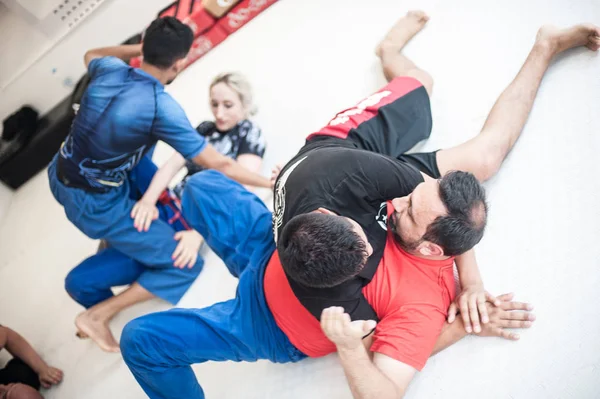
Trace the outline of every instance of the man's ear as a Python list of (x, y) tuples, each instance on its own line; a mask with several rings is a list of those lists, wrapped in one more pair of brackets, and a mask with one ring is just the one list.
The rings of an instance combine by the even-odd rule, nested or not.
[(336, 215), (335, 213), (325, 208), (320, 207), (320, 208), (313, 212), (316, 212), (329, 215)]
[(427, 241), (422, 241), (417, 248), (417, 252), (423, 256), (436, 256), (434, 257), (444, 256), (444, 251), (440, 245)]
[(177, 74), (181, 72), (184, 68), (187, 61), (187, 57), (186, 57), (176, 61), (172, 68), (173, 68), (175, 73)]

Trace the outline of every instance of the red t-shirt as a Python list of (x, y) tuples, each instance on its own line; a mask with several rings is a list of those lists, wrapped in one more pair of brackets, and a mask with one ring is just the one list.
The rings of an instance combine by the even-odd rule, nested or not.
[[(453, 258), (439, 261), (420, 258), (403, 251), (395, 242), (392, 233), (388, 231), (386, 245), (383, 257), (371, 282), (363, 288), (363, 294), (380, 319), (375, 331), (371, 351), (381, 353), (419, 370), (423, 368), (432, 351), (446, 319), (448, 308), (455, 296), (455, 283), (453, 271)], [(264, 279), (264, 289), (266, 300), (278, 326), (287, 336), (295, 347), (310, 357), (324, 356), (335, 351), (335, 346), (322, 332), (319, 321), (304, 308), (292, 292), (276, 252), (275, 251), (267, 266)], [(388, 216), (393, 208), (388, 205)]]

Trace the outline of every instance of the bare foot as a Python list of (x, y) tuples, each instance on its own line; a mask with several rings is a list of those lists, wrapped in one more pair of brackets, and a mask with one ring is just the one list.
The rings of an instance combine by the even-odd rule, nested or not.
[(416, 10), (414, 11), (409, 11), (404, 17), (400, 18), (387, 34), (386, 36), (376, 48), (376, 56), (381, 57), (382, 50), (386, 47), (393, 47), (395, 51), (401, 50), (408, 42), (412, 38), (420, 31), (421, 31), (429, 19), (429, 16), (423, 11)]
[(63, 374), (62, 370), (47, 365), (40, 371), (38, 376), (40, 382), (43, 387), (47, 389), (54, 385), (59, 384), (63, 378)]
[(542, 26), (539, 30), (536, 39), (536, 43), (545, 47), (555, 55), (568, 49), (576, 47), (585, 46), (593, 51), (597, 51), (600, 47), (600, 27), (590, 24), (581, 24), (565, 29), (561, 29), (551, 25)]
[(114, 338), (108, 326), (108, 321), (100, 319), (88, 310), (80, 314), (76, 318), (75, 323), (78, 329), (78, 336), (83, 337), (83, 336), (91, 338), (102, 350), (109, 352), (113, 352), (117, 353), (121, 351), (118, 343)]

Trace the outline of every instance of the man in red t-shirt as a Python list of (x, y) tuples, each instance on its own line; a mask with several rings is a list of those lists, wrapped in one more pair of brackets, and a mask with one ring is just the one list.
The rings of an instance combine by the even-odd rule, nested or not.
[[(296, 347), (309, 356), (322, 356), (337, 350), (355, 397), (401, 397), (416, 371), (423, 368), (428, 357), (456, 341), (457, 337), (445, 319), (454, 320), (458, 306), (468, 332), (470, 327), (478, 334), (488, 321), (486, 299), (502, 306), (501, 302), (484, 291), (471, 248), (482, 238), (487, 215), (484, 191), (477, 181), (485, 181), (495, 174), (519, 136), (532, 106), (538, 87), (552, 57), (567, 48), (584, 45), (595, 51), (600, 44), (600, 29), (592, 25), (581, 25), (562, 31), (553, 27), (541, 27), (534, 47), (522, 69), (494, 106), (480, 134), (466, 143), (447, 150), (407, 155), (402, 145), (415, 136), (427, 137), (431, 125), (428, 107), (410, 107), (433, 88), (431, 77), (417, 67), (399, 51), (429, 20), (423, 12), (411, 12), (393, 27), (377, 50), (390, 84), (356, 106), (337, 115), (325, 128), (309, 137), (305, 146), (282, 170), (276, 184), (274, 226), (278, 251), (268, 265), (265, 278), (265, 296), (277, 323)], [(401, 166), (385, 165), (373, 155), (369, 158), (340, 149), (345, 146), (378, 153), (402, 162)], [(463, 289), (458, 302), (453, 302), (455, 294), (453, 267), (455, 256)], [(377, 236), (378, 225), (388, 233), (384, 241)], [(377, 211), (377, 199), (391, 199)], [(347, 164), (340, 168), (342, 151)], [(421, 172), (421, 177), (407, 166)]]
[[(481, 134), (461, 146), (431, 154), (376, 154), (381, 142), (363, 131), (390, 125), (418, 129), (427, 136), (428, 99), (422, 95), (431, 89), (431, 78), (400, 53), (403, 46), (428, 21), (423, 12), (411, 12), (396, 25), (381, 44), (378, 52), (390, 83), (382, 91), (335, 117), (327, 127), (313, 136), (300, 154), (283, 170), (277, 182), (276, 207), (273, 218), (260, 199), (214, 170), (197, 174), (198, 184), (188, 185), (181, 202), (186, 218), (239, 280), (236, 298), (202, 309), (176, 309), (144, 316), (126, 324), (120, 346), (126, 363), (149, 398), (204, 398), (204, 394), (189, 365), (207, 361), (253, 361), (266, 358), (274, 362), (295, 362), (307, 356), (320, 356), (337, 351), (355, 397), (401, 397), (416, 371), (422, 368), (428, 357), (467, 335), (462, 317), (451, 323), (444, 322), (454, 297), (453, 258), (478, 241), (485, 221), (485, 200), (478, 182), (494, 174), (521, 132), (539, 85), (552, 57), (570, 47), (585, 45), (595, 50), (600, 46), (600, 29), (588, 25), (564, 30), (543, 27), (526, 63), (494, 107)], [(273, 238), (285, 241), (297, 213), (333, 215), (341, 237), (335, 244), (352, 253), (348, 260), (357, 263), (344, 280), (345, 269), (329, 268), (292, 276), (281, 266)], [(498, 296), (497, 307), (484, 301), (464, 307), (488, 316), (489, 321), (480, 326), (480, 335), (518, 339), (504, 328), (529, 326), (532, 321), (528, 305), (512, 302), (510, 295)], [(469, 212), (460, 219), (475, 232), (465, 245), (456, 247), (425, 235), (438, 218), (463, 210), (461, 199), (445, 196), (457, 186), (464, 192)], [(296, 173), (305, 174), (321, 184), (324, 192), (314, 197), (309, 189), (297, 193), (307, 201), (297, 201), (287, 196)], [(375, 186), (372, 193), (364, 190), (372, 181), (381, 182), (376, 173), (385, 174), (399, 184)], [(427, 108), (383, 107), (385, 103), (403, 104), (402, 98), (412, 98)], [(347, 171), (347, 177), (331, 184), (321, 178), (339, 172), (334, 166)], [(344, 311), (348, 301), (357, 315), (373, 313), (373, 320), (354, 318)], [(402, 148), (402, 139), (389, 134), (387, 148)], [(419, 173), (437, 168), (437, 181)], [(340, 306), (328, 306), (315, 318), (315, 311), (337, 299)], [(346, 241), (343, 233), (349, 225), (356, 236)], [(473, 270), (473, 257), (465, 259), (469, 270)], [(357, 220), (343, 214), (348, 206)], [(478, 296), (467, 292), (465, 297), (478, 301)], [(342, 158), (354, 161), (348, 170)], [(333, 194), (354, 192), (363, 194), (346, 196)], [(333, 254), (340, 248), (332, 246), (326, 249)], [(363, 143), (362, 149), (350, 143)]]

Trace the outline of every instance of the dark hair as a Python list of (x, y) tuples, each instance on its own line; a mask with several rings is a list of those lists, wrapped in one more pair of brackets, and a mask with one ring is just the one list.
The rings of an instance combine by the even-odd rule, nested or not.
[(173, 17), (164, 17), (155, 19), (146, 30), (143, 38), (142, 51), (145, 62), (156, 67), (164, 69), (171, 67), (178, 60), (186, 57), (191, 47), (193, 40), (193, 33), (190, 27)]
[(486, 197), (484, 189), (471, 172), (453, 171), (445, 175), (439, 182), (439, 190), (440, 196), (448, 212), (447, 215), (438, 217), (434, 222), (429, 225), (422, 239), (441, 245), (447, 256), (455, 256), (465, 253), (476, 245), (483, 236), (487, 220), (488, 207), (486, 203)]
[(305, 286), (321, 288), (335, 286), (354, 276), (360, 272), (364, 266), (367, 256), (366, 243), (353, 229), (351, 223), (343, 217), (313, 212), (296, 216), (289, 221), (283, 229), (277, 245), (280, 261), (288, 277)]

